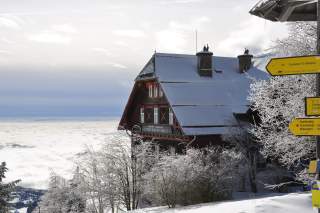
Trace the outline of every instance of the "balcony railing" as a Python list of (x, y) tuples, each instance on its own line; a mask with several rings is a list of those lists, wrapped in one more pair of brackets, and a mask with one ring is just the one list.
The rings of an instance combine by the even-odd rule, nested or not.
[(169, 140), (184, 141), (189, 141), (189, 137), (185, 136), (183, 136), (179, 130), (174, 128), (172, 127), (174, 126), (166, 125), (159, 125), (145, 124), (141, 124), (139, 125), (135, 125), (134, 132), (139, 135), (146, 138), (159, 139)]
[(173, 130), (171, 126), (167, 125), (152, 125), (144, 124), (146, 125), (142, 125), (141, 131), (144, 133), (156, 133), (169, 134), (173, 134)]

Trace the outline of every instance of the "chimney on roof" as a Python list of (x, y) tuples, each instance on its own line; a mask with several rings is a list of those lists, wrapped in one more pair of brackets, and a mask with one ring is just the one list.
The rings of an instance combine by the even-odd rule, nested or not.
[(246, 48), (243, 55), (239, 55), (238, 57), (239, 65), (239, 69), (240, 73), (243, 73), (250, 69), (252, 66), (252, 61), (253, 55), (249, 54), (249, 50), (247, 49)]
[(205, 46), (204, 46), (202, 51), (196, 54), (198, 62), (197, 67), (198, 65), (198, 72), (200, 76), (207, 77), (212, 77), (213, 69), (212, 57), (213, 53), (209, 51), (209, 48), (208, 44)]

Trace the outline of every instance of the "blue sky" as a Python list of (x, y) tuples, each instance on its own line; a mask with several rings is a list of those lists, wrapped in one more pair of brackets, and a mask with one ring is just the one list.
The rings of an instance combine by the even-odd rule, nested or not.
[(26, 1), (14, 0), (1, 0), (0, 13), (0, 116), (120, 116), (133, 84), (133, 79), (155, 51), (160, 52), (195, 54), (195, 30), (197, 29), (199, 46), (208, 42), (215, 55), (230, 56), (238, 56), (246, 46), (256, 54), (261, 53), (269, 47), (275, 39), (285, 36), (287, 27), (282, 23), (272, 23), (249, 15), (248, 11), (258, 0), (230, 0), (226, 1), (216, 0), (66, 0), (30, 0)]

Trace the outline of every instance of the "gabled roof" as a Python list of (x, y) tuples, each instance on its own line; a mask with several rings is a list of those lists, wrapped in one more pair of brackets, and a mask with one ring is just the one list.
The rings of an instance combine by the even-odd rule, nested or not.
[(260, 80), (264, 79), (268, 79), (268, 74), (254, 67), (250, 69), (245, 73), (239, 73), (239, 66), (237, 58), (213, 56), (213, 65), (214, 69), (212, 77), (202, 77), (198, 74), (197, 67), (197, 56), (193, 55), (154, 53), (154, 55), (135, 80), (138, 81), (147, 78), (155, 78), (159, 83), (185, 135), (198, 135), (225, 134), (229, 128), (237, 125), (237, 121), (233, 114), (243, 114), (247, 112), (250, 104), (246, 98), (249, 94), (250, 86), (254, 79)]

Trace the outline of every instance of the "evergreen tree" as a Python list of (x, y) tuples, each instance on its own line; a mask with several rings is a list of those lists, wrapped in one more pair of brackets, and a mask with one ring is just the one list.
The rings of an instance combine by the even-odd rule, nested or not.
[(7, 213), (9, 210), (9, 205), (8, 201), (10, 201), (11, 197), (11, 193), (15, 188), (16, 184), (20, 181), (18, 180), (7, 183), (3, 183), (3, 179), (5, 178), (5, 174), (8, 170), (8, 169), (5, 162), (2, 162), (0, 166), (0, 212), (3, 213)]

